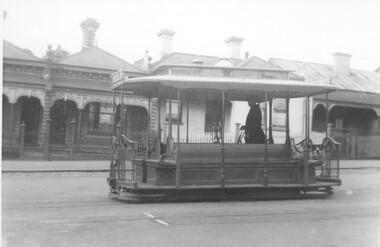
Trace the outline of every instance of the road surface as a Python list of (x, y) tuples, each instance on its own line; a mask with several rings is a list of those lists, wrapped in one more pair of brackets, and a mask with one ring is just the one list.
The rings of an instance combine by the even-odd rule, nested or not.
[(18, 173), (2, 174), (2, 242), (3, 246), (117, 246), (273, 246), (309, 246), (327, 246), (331, 247), (344, 246), (379, 247), (379, 227), (380, 169), (364, 169), (362, 170), (345, 170), (340, 174), (344, 185), (334, 189), (334, 195), (327, 199), (259, 201), (236, 201), (181, 203), (143, 204), (129, 204), (120, 201), (109, 199), (105, 173)]

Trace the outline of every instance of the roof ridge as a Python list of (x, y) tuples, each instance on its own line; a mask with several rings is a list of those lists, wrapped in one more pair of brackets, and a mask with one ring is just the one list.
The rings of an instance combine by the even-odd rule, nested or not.
[(220, 58), (216, 56), (205, 55), (192, 53), (177, 52), (174, 52), (169, 55), (176, 53), (176, 54), (191, 55), (198, 56), (207, 57), (216, 58)]
[(97, 50), (111, 57), (119, 62), (127, 65), (136, 70), (136, 72), (140, 72), (143, 73), (144, 71), (139, 68), (131, 63), (117, 56), (116, 56), (109, 52), (99, 47), (95, 46), (91, 47), (84, 48), (80, 51), (76, 53), (63, 58), (63, 59), (58, 62), (65, 62), (69, 59), (76, 58), (74, 57), (80, 56), (89, 52)]
[(315, 62), (311, 62), (296, 60), (287, 59), (275, 58), (269, 58), (268, 62), (269, 61), (272, 59), (277, 60), (279, 60), (293, 62), (305, 63), (319, 65), (327, 66), (331, 66), (333, 65), (319, 63)]
[[(333, 65), (331, 64), (325, 64), (313, 62), (309, 62), (296, 60), (285, 59), (275, 58), (269, 58), (269, 62), (271, 59), (278, 60), (293, 62), (304, 63), (318, 65), (329, 67), (333, 67)], [(379, 72), (368, 70), (358, 69), (350, 67), (350, 70), (357, 71), (373, 73), (379, 73)]]

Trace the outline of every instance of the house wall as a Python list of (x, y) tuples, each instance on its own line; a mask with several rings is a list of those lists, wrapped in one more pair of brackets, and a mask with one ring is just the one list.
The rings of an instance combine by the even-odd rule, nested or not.
[(247, 115), (248, 115), (250, 109), (248, 103), (245, 101), (233, 101), (232, 104), (231, 120), (230, 127), (230, 132), (232, 133), (234, 132), (236, 127), (235, 123), (239, 123), (241, 125), (239, 126), (245, 125)]
[(298, 98), (294, 99), (290, 99), (289, 106), (289, 121), (290, 137), (293, 138), (303, 138), (305, 135), (305, 129), (304, 125), (305, 121), (305, 98)]

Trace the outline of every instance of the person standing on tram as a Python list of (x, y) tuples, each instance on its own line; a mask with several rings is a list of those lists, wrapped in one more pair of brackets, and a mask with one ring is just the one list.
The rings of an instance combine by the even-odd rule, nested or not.
[(248, 102), (249, 106), (250, 106), (250, 110), (247, 116), (245, 126), (245, 143), (248, 143), (261, 144), (265, 143), (265, 135), (262, 129), (261, 124), (262, 120), (262, 116), (259, 104), (254, 99), (250, 99)]

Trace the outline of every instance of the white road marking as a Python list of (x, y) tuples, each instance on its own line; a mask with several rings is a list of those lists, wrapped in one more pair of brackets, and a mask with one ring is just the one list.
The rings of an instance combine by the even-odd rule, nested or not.
[(155, 221), (163, 225), (167, 225), (165, 226), (170, 225), (168, 223), (163, 221), (159, 219), (155, 219)]
[(151, 218), (155, 218), (156, 217), (146, 212), (144, 214), (149, 217)]
[(145, 215), (155, 220), (156, 222), (166, 226), (169, 225), (168, 223), (162, 220), (158, 219), (155, 219), (157, 218), (153, 215), (146, 212), (144, 212)]

